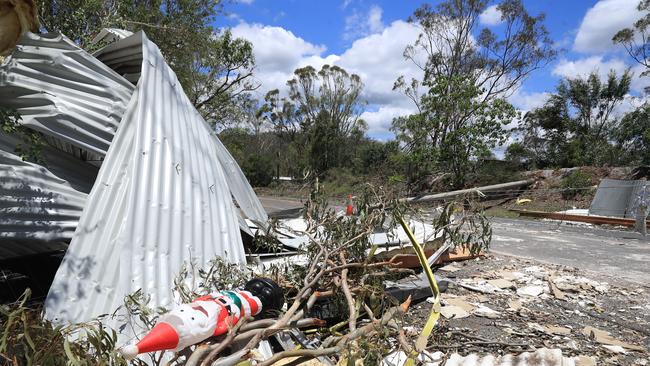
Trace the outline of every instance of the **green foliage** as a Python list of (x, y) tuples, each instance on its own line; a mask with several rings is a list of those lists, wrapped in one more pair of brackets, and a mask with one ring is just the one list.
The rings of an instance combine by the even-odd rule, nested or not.
[(231, 128), (221, 132), (220, 137), (221, 140), (239, 164), (251, 185), (259, 187), (263, 186), (267, 186), (273, 181), (279, 161), (273, 157), (278, 155), (273, 152), (279, 149), (277, 137), (269, 133), (255, 133), (243, 128)]
[[(117, 337), (116, 332), (105, 327), (100, 320), (74, 326), (64, 327), (56, 326), (41, 317), (41, 309), (28, 306), (31, 293), (28, 289), (15, 304), (0, 306), (0, 324), (2, 328), (0, 335), (0, 359), (3, 359), (2, 364), (23, 365), (53, 365), (127, 365), (126, 361), (115, 353)], [(71, 340), (73, 333), (76, 340)]]
[(617, 164), (619, 157), (610, 141), (615, 131), (619, 130), (619, 119), (613, 116), (613, 111), (623, 100), (629, 91), (631, 80), (630, 72), (626, 72), (619, 77), (612, 70), (604, 83), (594, 71), (586, 78), (571, 78), (563, 80), (557, 87), (556, 93), (551, 96), (544, 106), (527, 113), (518, 130), (521, 135), (521, 141), (516, 147), (520, 156), (525, 156), (529, 164), (536, 167), (569, 167), (585, 165)]
[(259, 187), (267, 186), (274, 180), (275, 168), (274, 160), (270, 157), (266, 155), (250, 155), (243, 163), (241, 167), (244, 173), (252, 186)]
[[(397, 118), (393, 123), (393, 128), (405, 148), (407, 169), (411, 181), (421, 180), (435, 171), (450, 173), (452, 187), (463, 187), (475, 163), (476, 159), (507, 139), (507, 132), (502, 128), (516, 117), (515, 109), (505, 101), (504, 97), (518, 86), (521, 81), (532, 71), (544, 65), (556, 55), (543, 23), (544, 15), (530, 16), (519, 0), (505, 0), (497, 5), (504, 22), (503, 28), (509, 31), (497, 35), (487, 28), (479, 29), (479, 16), (487, 8), (487, 2), (479, 0), (449, 0), (441, 3), (435, 9), (427, 4), (416, 10), (411, 20), (421, 25), (422, 33), (416, 42), (406, 48), (404, 55), (424, 70), (424, 77), (421, 81), (415, 80), (408, 81), (401, 77), (396, 81), (394, 88), (401, 90), (415, 103), (419, 111), (416, 115)], [(423, 96), (419, 92), (422, 87), (427, 89)], [(420, 62), (426, 55), (426, 63)]]
[(244, 102), (240, 97), (245, 93), (256, 89), (259, 85), (251, 80), (254, 61), (251, 42), (233, 37), (230, 31), (217, 29), (214, 25), (222, 10), (221, 0), (178, 0), (128, 1), (76, 0), (44, 0), (39, 3), (39, 13), (42, 26), (49, 31), (58, 31), (69, 37), (83, 48), (91, 50), (102, 45), (91, 45), (90, 41), (104, 27), (120, 28), (135, 31), (144, 30), (149, 38), (156, 43), (176, 74), (187, 95), (206, 120), (214, 125), (223, 125), (242, 116), (236, 106)]
[(45, 144), (41, 134), (35, 131), (25, 127), (19, 123), (22, 118), (18, 112), (1, 107), (0, 108), (0, 129), (4, 133), (11, 134), (17, 136), (23, 143), (18, 144), (15, 149), (15, 153), (20, 156), (22, 160), (32, 162), (43, 165), (47, 165), (42, 155), (42, 149)]
[(592, 186), (592, 177), (587, 173), (583, 172), (579, 170), (575, 170), (561, 180), (562, 196), (566, 199), (573, 199), (578, 195), (586, 188)]
[(360, 100), (363, 83), (358, 75), (350, 74), (340, 67), (325, 65), (317, 72), (311, 65), (294, 70), (294, 77), (287, 82), (289, 96), (281, 98), (279, 90), (272, 90), (266, 94), (264, 104), (257, 114), (268, 121), (280, 138), (287, 140), (298, 157), (306, 157), (308, 167), (317, 174), (322, 174), (332, 167), (340, 167), (352, 158), (349, 153), (350, 145), (362, 139), (366, 127), (365, 122), (359, 118), (363, 104)]
[[(462, 187), (465, 183), (477, 157), (489, 153), (491, 149), (505, 142), (508, 136), (504, 126), (517, 116), (515, 109), (503, 99), (496, 98), (487, 100), (481, 98), (483, 90), (462, 76), (453, 76), (449, 78), (440, 77), (426, 82), (430, 87), (429, 91), (421, 100), (423, 113), (395, 119), (393, 123), (393, 129), (409, 154), (408, 159), (409, 166), (414, 167), (412, 179), (418, 179), (434, 169), (452, 173), (452, 187)], [(459, 124), (451, 123), (458, 114), (468, 116)]]
[(634, 22), (631, 28), (625, 28), (617, 32), (614, 36), (612, 40), (615, 44), (619, 44), (623, 45), (628, 53), (636, 62), (645, 67), (645, 71), (640, 75), (643, 77), (650, 74), (650, 55), (647, 53), (650, 48), (650, 0), (640, 0), (636, 9), (644, 15), (641, 18)]
[(625, 162), (629, 164), (635, 164), (650, 165), (650, 107), (647, 103), (623, 117), (620, 123), (613, 132), (613, 137), (622, 151), (621, 155), (627, 158)]

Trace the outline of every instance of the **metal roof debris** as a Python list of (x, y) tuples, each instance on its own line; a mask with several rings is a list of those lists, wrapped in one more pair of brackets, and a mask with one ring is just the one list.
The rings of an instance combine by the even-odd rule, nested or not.
[(627, 218), (636, 218), (636, 200), (642, 190), (645, 188), (650, 192), (650, 183), (643, 180), (626, 180), (602, 179), (590, 206), (589, 211), (590, 215)]
[(221, 153), (216, 137), (185, 95), (179, 82), (157, 47), (140, 31), (123, 41), (131, 44), (139, 41), (143, 59), (141, 77), (120, 123), (120, 127), (108, 151), (69, 248), (51, 287), (45, 304), (47, 317), (58, 322), (82, 322), (112, 311), (121, 304), (125, 295), (142, 288), (151, 298), (150, 307), (172, 305), (173, 278), (185, 261), (195, 261), (199, 267), (207, 266), (209, 259), (220, 256), (234, 263), (244, 263), (245, 259), (236, 213), (223, 167), (215, 157)]
[(14, 251), (19, 247), (9, 245), (8, 241), (15, 240), (34, 242), (29, 253), (34, 254), (41, 245), (44, 252), (51, 248), (42, 241), (58, 241), (71, 239), (91, 188), (97, 172), (96, 167), (47, 146), (40, 152), (47, 163), (47, 168), (37, 164), (24, 161), (12, 152), (21, 141), (17, 137), (0, 132), (0, 206), (0, 239), (1, 243), (0, 260), (15, 256), (21, 255), (22, 250)]
[(102, 157), (107, 150), (133, 92), (134, 86), (106, 65), (75, 45), (72, 41), (60, 34), (45, 34), (39, 35), (28, 33), (23, 36), (13, 53), (0, 68), (0, 98), (2, 106), (15, 109), (23, 116), (20, 124)]

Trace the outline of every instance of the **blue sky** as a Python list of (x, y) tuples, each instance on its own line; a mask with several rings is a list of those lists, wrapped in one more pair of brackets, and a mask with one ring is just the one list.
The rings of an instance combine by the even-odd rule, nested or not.
[[(257, 64), (255, 77), (262, 85), (257, 94), (261, 98), (267, 89), (282, 88), (294, 69), (309, 64), (318, 68), (325, 63), (339, 65), (361, 76), (365, 84), (364, 99), (369, 103), (362, 117), (369, 123), (368, 136), (383, 140), (389, 139), (393, 136), (389, 129), (392, 118), (413, 112), (414, 107), (409, 101), (391, 88), (396, 76), (420, 77), (419, 70), (401, 57), (404, 47), (415, 40), (419, 32), (416, 27), (405, 21), (423, 1), (339, 0), (316, 1), (294, 0), (240, 0), (226, 5), (227, 16), (220, 19), (218, 26), (231, 27), (236, 36), (247, 38), (253, 43)], [(531, 14), (546, 13), (545, 24), (555, 45), (560, 52), (556, 60), (531, 75), (509, 99), (519, 110), (526, 111), (541, 105), (561, 78), (585, 75), (594, 69), (604, 76), (611, 69), (621, 72), (630, 66), (636, 73), (632, 94), (638, 96), (648, 83), (638, 77), (641, 68), (633, 64), (622, 48), (611, 44), (611, 38), (616, 31), (631, 24), (641, 16), (636, 9), (637, 0), (531, 0), (523, 2)], [(499, 15), (492, 6), (481, 16), (482, 26), (490, 27), (499, 32)]]

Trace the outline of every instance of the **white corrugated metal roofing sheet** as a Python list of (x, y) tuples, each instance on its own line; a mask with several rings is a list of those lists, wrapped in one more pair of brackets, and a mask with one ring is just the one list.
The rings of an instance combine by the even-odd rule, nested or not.
[(75, 229), (77, 221), (85, 203), (86, 194), (75, 190), (65, 181), (55, 176), (47, 170), (35, 164), (24, 162), (19, 157), (6, 152), (0, 151), (0, 176), (2, 176), (0, 187), (0, 238), (12, 237), (17, 238), (49, 240), (59, 240), (70, 239)]
[(185, 95), (175, 75), (166, 63), (158, 48), (141, 32), (120, 42), (127, 44), (140, 43), (143, 61), (141, 76), (102, 166), (72, 241), (46, 300), (46, 317), (61, 322), (81, 322), (114, 310), (122, 303), (124, 296), (141, 288), (151, 299), (151, 306), (169, 306), (172, 302), (173, 277), (180, 270), (183, 263), (192, 260), (202, 267), (217, 255), (236, 263), (245, 261), (236, 212), (222, 165), (216, 158), (221, 152), (216, 137)]
[[(138, 81), (142, 66), (142, 40), (137, 37), (130, 37), (119, 42), (113, 43), (96, 53), (100, 60), (80, 49), (66, 37), (56, 34), (37, 35), (29, 33), (23, 36), (15, 52), (0, 68), (0, 105), (18, 109), (23, 118), (23, 124), (42, 133), (49, 145), (44, 150), (51, 173), (68, 182), (72, 187), (88, 193), (95, 180), (98, 169), (81, 160), (91, 159), (91, 163), (99, 165), (100, 161), (92, 162), (104, 155), (123, 116), (134, 87), (125, 77), (134, 83)], [(0, 198), (0, 207), (5, 207), (0, 224), (13, 223), (4, 227), (4, 238), (30, 238), (40, 240), (70, 239), (75, 228), (83, 206), (79, 204), (68, 212), (65, 229), (61, 229), (59, 217), (50, 210), (32, 211), (27, 215), (28, 207), (17, 207), (33, 199), (30, 194), (16, 190), (14, 184), (11, 192)], [(238, 165), (215, 135), (216, 157), (224, 170), (229, 189), (243, 212), (243, 216), (257, 222), (266, 222), (267, 215)], [(13, 154), (16, 143), (10, 135), (0, 135), (0, 149)], [(58, 186), (49, 187), (41, 181), (41, 189), (45, 191), (58, 190)], [(13, 167), (5, 163), (4, 169), (22, 169), (22, 163)], [(243, 231), (250, 232), (242, 218), (240, 224)], [(7, 192), (7, 185), (0, 181), (0, 188)], [(121, 37), (127, 35), (127, 31), (117, 33)], [(51, 234), (60, 231), (59, 237)]]
[(21, 39), (15, 50), (0, 68), (0, 105), (18, 110), (22, 117), (21, 123), (33, 129), (99, 155), (104, 155), (109, 145), (133, 91), (134, 86), (106, 65), (77, 46), (64, 36), (57, 34), (41, 34), (26, 33)]
[[(464, 356), (457, 353), (450, 354), (446, 354), (440, 351), (432, 353), (426, 351), (419, 355), (418, 358), (422, 365), (429, 366), (537, 366), (576, 366), (576, 358), (572, 357), (565, 357), (560, 349), (554, 349), (542, 348), (531, 352), (525, 352), (518, 354), (508, 354), (500, 356), (488, 355), (481, 355), (474, 353)], [(403, 366), (407, 359), (406, 353), (399, 351), (387, 356), (381, 363), (382, 366)]]

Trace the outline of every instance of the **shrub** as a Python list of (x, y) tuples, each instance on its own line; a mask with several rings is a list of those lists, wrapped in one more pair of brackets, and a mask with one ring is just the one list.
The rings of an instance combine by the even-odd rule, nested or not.
[(575, 170), (561, 180), (562, 196), (566, 199), (571, 199), (575, 198), (579, 194), (580, 194), (583, 188), (592, 186), (592, 178), (590, 174), (583, 172), (579, 170)]
[(268, 186), (273, 181), (274, 173), (274, 167), (275, 165), (273, 160), (267, 156), (259, 155), (251, 155), (246, 159), (242, 165), (242, 169), (247, 178), (252, 186), (259, 187)]

